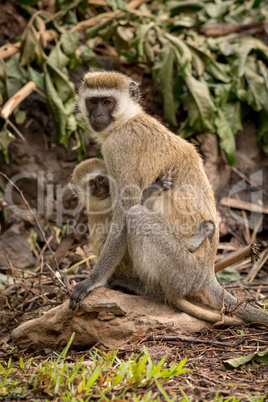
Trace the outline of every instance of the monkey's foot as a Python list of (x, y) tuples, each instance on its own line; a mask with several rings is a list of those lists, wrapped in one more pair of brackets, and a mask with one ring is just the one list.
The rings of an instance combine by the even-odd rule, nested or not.
[(70, 296), (70, 300), (69, 307), (70, 309), (75, 310), (77, 304), (80, 309), (81, 307), (82, 301), (83, 301), (85, 297), (95, 289), (104, 285), (95, 281), (91, 274), (91, 276), (90, 277), (76, 285)]

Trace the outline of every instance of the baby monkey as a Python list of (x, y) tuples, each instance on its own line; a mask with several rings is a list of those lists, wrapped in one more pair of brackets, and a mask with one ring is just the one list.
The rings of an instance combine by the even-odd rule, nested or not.
[[(90, 237), (94, 252), (98, 258), (99, 257), (109, 232), (113, 215), (113, 207), (110, 192), (110, 184), (104, 160), (93, 158), (82, 162), (76, 166), (73, 172), (70, 184), (73, 191), (78, 196), (79, 200), (86, 208), (88, 215), (88, 220), (90, 231)], [(133, 264), (127, 251), (108, 284), (110, 288), (114, 288), (126, 290), (141, 295), (146, 295), (146, 290), (140, 280), (133, 271)], [(171, 175), (167, 174), (164, 178), (158, 178), (142, 192), (141, 197), (142, 205), (146, 206), (150, 204), (150, 208), (154, 213), (154, 203), (163, 192), (171, 189), (173, 184)], [(196, 231), (189, 239), (185, 237), (181, 239), (190, 252), (195, 252), (206, 238), (211, 238), (215, 231), (215, 227), (212, 221), (204, 221)]]

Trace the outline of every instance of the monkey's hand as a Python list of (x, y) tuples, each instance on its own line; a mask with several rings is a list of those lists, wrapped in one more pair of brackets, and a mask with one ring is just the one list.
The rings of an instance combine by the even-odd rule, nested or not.
[(161, 178), (159, 178), (156, 180), (156, 184), (160, 187), (160, 189), (166, 190), (170, 190), (172, 188), (173, 184), (173, 180), (170, 172), (168, 172), (168, 173), (165, 177)]
[(173, 180), (170, 171), (165, 178), (164, 176), (163, 180), (162, 178), (163, 188), (165, 190), (170, 190), (172, 188), (173, 184)]
[(75, 310), (77, 304), (79, 308), (81, 308), (82, 302), (87, 295), (95, 289), (99, 287), (103, 286), (103, 284), (95, 280), (95, 279), (92, 274), (87, 278), (87, 279), (77, 284), (72, 292), (70, 296), (70, 301), (69, 308), (73, 310)]

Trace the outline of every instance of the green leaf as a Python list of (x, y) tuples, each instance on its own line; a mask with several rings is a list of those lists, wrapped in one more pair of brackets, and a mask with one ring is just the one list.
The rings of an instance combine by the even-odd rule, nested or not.
[(109, 6), (115, 11), (119, 9), (123, 11), (128, 11), (127, 5), (125, 1), (123, 0), (105, 0), (107, 1), (107, 5)]
[(249, 54), (252, 48), (251, 44), (246, 43), (240, 44), (242, 43), (237, 43), (233, 45), (233, 49), (235, 53), (234, 58), (233, 56), (230, 60), (231, 68), (231, 72), (234, 76), (238, 77), (242, 77), (244, 74), (246, 65), (246, 61)]
[(169, 40), (170, 43), (174, 46), (177, 51), (176, 53), (177, 59), (182, 71), (180, 72), (184, 75), (187, 76), (191, 75), (192, 71), (192, 65), (191, 67), (192, 60), (192, 56), (191, 52), (189, 48), (184, 41), (177, 37), (173, 35), (166, 33), (165, 33), (164, 37)]
[(48, 57), (47, 62), (50, 66), (52, 66), (61, 70), (65, 67), (66, 67), (69, 61), (69, 58), (63, 53), (59, 44), (53, 48)]
[(223, 283), (227, 284), (241, 279), (242, 278), (238, 271), (237, 271), (230, 267), (229, 267), (217, 273), (216, 274), (217, 279), (220, 284), (224, 284)]
[(227, 1), (225, 0), (223, 3), (223, 1), (217, 4), (210, 2), (204, 8), (209, 17), (215, 19), (221, 17), (229, 11), (230, 7), (233, 3), (233, 0), (229, 1), (231, 0)]
[(264, 111), (261, 111), (258, 115), (258, 140), (262, 149), (266, 152), (268, 152), (268, 123), (267, 125), (268, 117), (268, 113)]
[(218, 109), (216, 118), (215, 120), (216, 132), (219, 138), (220, 142), (220, 146), (225, 152), (229, 163), (231, 164), (235, 164), (236, 159), (235, 154), (236, 149), (234, 135), (230, 126), (222, 110)]
[(40, 89), (44, 89), (44, 77), (38, 72), (31, 67), (29, 67), (28, 70), (29, 79), (30, 81), (34, 81), (38, 88)]
[(74, 132), (77, 128), (77, 123), (74, 115), (69, 115), (68, 120), (67, 118), (67, 123), (66, 127), (69, 132)]
[(264, 44), (261, 40), (254, 38), (249, 37), (242, 39), (239, 45), (240, 46), (242, 45), (240, 44), (247, 46), (245, 45), (249, 46), (256, 52), (266, 61), (268, 61), (268, 46)]
[(20, 66), (19, 61), (19, 54), (16, 54), (7, 61), (6, 66), (7, 75), (8, 79), (7, 82), (7, 86), (8, 98), (12, 97), (15, 93), (19, 91), (23, 85), (25, 85), (28, 81), (28, 77), (26, 71)]
[(246, 67), (245, 70), (245, 76), (248, 86), (247, 96), (246, 99), (247, 102), (254, 110), (259, 111), (263, 108), (268, 112), (268, 92), (265, 83), (264, 78), (260, 75), (256, 73), (252, 70), (251, 69)]
[(63, 102), (65, 102), (71, 98), (74, 98), (75, 92), (74, 84), (70, 80), (68, 75), (64, 73), (56, 66), (48, 61), (47, 64), (52, 74), (53, 80), (59, 96)]
[(197, 11), (203, 8), (203, 1), (184, 0), (185, 1), (168, 1), (166, 4), (167, 9), (168, 9), (172, 11), (172, 16), (175, 15), (180, 14), (184, 11), (192, 10), (193, 11)]
[(1, 57), (0, 60), (0, 92), (2, 97), (2, 101), (0, 103), (0, 108), (3, 104), (3, 103), (7, 101), (8, 100), (7, 87), (7, 76), (6, 65), (3, 59)]
[(22, 110), (18, 109), (20, 108), (15, 108), (15, 111), (14, 109), (13, 113), (15, 117), (16, 124), (21, 125), (23, 124), (26, 119), (26, 111)]
[(205, 70), (205, 65), (203, 61), (201, 59), (197, 54), (193, 52), (192, 55), (192, 67), (193, 69), (199, 77), (204, 75)]
[(258, 69), (260, 74), (263, 78), (265, 83), (266, 88), (268, 91), (268, 69), (265, 64), (262, 60), (257, 60), (258, 65)]
[(168, 395), (164, 389), (157, 380), (155, 382), (159, 390), (164, 397), (165, 399), (165, 401), (170, 402), (176, 401), (177, 397), (176, 396), (171, 399), (170, 399)]
[(264, 350), (266, 351), (252, 353), (246, 356), (241, 357), (227, 360), (223, 361), (223, 364), (226, 369), (232, 369), (240, 367), (245, 365), (250, 362), (254, 365), (255, 362), (255, 366), (256, 368), (256, 364), (261, 364), (268, 365), (268, 350)]
[(195, 134), (196, 132), (197, 131), (193, 128), (189, 126), (189, 118), (187, 117), (181, 124), (177, 133), (179, 135), (183, 138), (187, 138)]
[(176, 109), (173, 92), (174, 80), (174, 70), (175, 54), (174, 50), (172, 46), (167, 46), (165, 51), (162, 57), (162, 61), (155, 65), (152, 71), (153, 76), (155, 80), (158, 84), (162, 93), (164, 101), (164, 119), (174, 126), (176, 126), (177, 122), (176, 117)]
[(55, 88), (48, 70), (47, 66), (45, 64), (44, 69), (45, 88), (48, 102), (53, 118), (57, 134), (57, 141), (61, 143), (65, 139), (66, 135), (66, 128), (68, 116), (67, 116), (64, 105)]
[(15, 137), (10, 131), (6, 130), (5, 130), (0, 132), (0, 149), (4, 157), (5, 163), (7, 164), (9, 163), (8, 148), (9, 144), (13, 141), (15, 140)]
[(59, 360), (66, 357), (68, 351), (72, 344), (75, 337), (75, 332), (73, 332), (68, 343), (65, 348), (61, 353), (57, 361), (58, 363), (59, 361)]
[(204, 62), (206, 71), (219, 81), (226, 82), (226, 83), (231, 81), (230, 73), (230, 66), (226, 64), (217, 62), (211, 55), (208, 51), (204, 51), (199, 49), (191, 43), (191, 44), (187, 43), (189, 47), (192, 51), (194, 53)]
[(230, 126), (233, 133), (235, 134), (243, 129), (241, 117), (241, 103), (237, 101), (238, 102), (229, 102), (224, 105), (221, 109), (223, 112), (227, 121)]
[(185, 83), (187, 87), (188, 91), (187, 107), (188, 111), (189, 122), (190, 126), (194, 128), (199, 131), (206, 129), (213, 131), (213, 121), (215, 116), (216, 108), (212, 100), (207, 85), (199, 81), (192, 76), (186, 76), (185, 79)]
[(154, 25), (154, 23), (152, 22), (146, 25), (144, 24), (139, 24), (139, 32), (137, 37), (133, 40), (132, 44), (136, 50), (137, 52), (137, 58), (141, 60), (144, 54), (144, 45), (146, 36), (149, 31)]
[(60, 39), (60, 43), (62, 46), (64, 53), (69, 56), (75, 52), (78, 47), (80, 38), (79, 32), (72, 30), (71, 30), (62, 34)]
[(125, 51), (130, 51), (132, 46), (131, 41), (132, 43), (133, 35), (133, 30), (134, 29), (121, 26), (117, 26), (115, 30), (114, 29), (113, 40), (116, 49), (119, 54), (121, 54)]
[(220, 84), (216, 83), (218, 84), (212, 84), (210, 87), (214, 90), (215, 100), (216, 105), (221, 107), (222, 106), (226, 104), (230, 96), (231, 91), (232, 89), (232, 85), (231, 83), (225, 84)]
[(46, 56), (43, 50), (41, 43), (40, 38), (37, 37), (37, 32), (33, 25), (33, 24), (30, 20), (30, 22), (24, 31), (22, 35), (21, 48), (21, 55), (20, 62), (21, 66), (24, 66), (30, 64), (36, 59), (39, 64), (44, 62), (46, 60)]
[(111, 20), (107, 20), (109, 21), (99, 21), (96, 25), (92, 27), (87, 29), (86, 32), (86, 39), (96, 38), (94, 37), (98, 36), (99, 32), (105, 28), (109, 28), (111, 25)]

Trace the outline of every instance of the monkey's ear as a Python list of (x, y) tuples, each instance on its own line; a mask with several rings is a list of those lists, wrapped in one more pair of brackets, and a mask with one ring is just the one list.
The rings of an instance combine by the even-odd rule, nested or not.
[(132, 81), (129, 84), (129, 91), (130, 97), (134, 99), (136, 103), (137, 102), (138, 102), (140, 98), (140, 93), (138, 85), (137, 86), (136, 82)]

